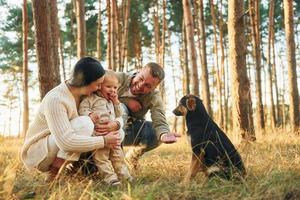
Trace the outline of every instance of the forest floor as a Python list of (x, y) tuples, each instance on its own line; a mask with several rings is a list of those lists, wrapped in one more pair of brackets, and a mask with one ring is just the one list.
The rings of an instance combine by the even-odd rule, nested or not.
[(136, 181), (130, 184), (125, 184), (118, 188), (110, 188), (102, 184), (100, 180), (96, 178), (86, 177), (79, 175), (71, 177), (63, 173), (61, 178), (57, 182), (48, 183), (44, 181), (45, 175), (37, 172), (27, 171), (19, 160), (19, 156), (18, 152), (21, 145), (21, 141), (16, 139), (0, 139), (0, 199), (113, 199), (117, 200), (122, 199), (131, 199), (150, 200), (165, 199), (167, 200), (202, 199), (284, 199), (288, 200), (295, 199), (300, 199), (300, 136), (296, 136), (285, 132), (281, 130), (278, 130), (273, 133), (260, 136), (256, 142), (252, 143), (236, 144), (246, 165), (247, 173), (245, 180), (241, 181), (228, 181), (217, 178), (209, 179), (205, 178), (203, 174), (199, 173), (189, 186), (182, 185), (181, 182), (189, 167), (191, 152), (185, 137), (182, 137), (176, 144), (162, 145), (158, 148), (144, 155), (140, 162), (140, 169), (135, 173)]

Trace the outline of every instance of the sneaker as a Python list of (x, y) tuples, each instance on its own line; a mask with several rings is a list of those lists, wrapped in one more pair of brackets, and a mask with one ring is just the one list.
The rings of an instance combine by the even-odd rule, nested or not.
[(121, 182), (119, 180), (115, 179), (113, 180), (112, 180), (107, 184), (110, 186), (116, 187), (121, 185)]

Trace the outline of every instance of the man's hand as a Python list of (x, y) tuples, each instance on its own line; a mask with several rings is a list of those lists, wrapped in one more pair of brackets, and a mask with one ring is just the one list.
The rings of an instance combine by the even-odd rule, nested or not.
[(105, 141), (105, 146), (109, 148), (116, 148), (121, 145), (121, 139), (118, 133), (118, 131), (114, 131), (107, 134), (108, 135), (103, 136)]
[(129, 100), (127, 107), (128, 107), (130, 111), (134, 112), (138, 112), (142, 107), (140, 103), (140, 102), (137, 101), (133, 99)]
[(160, 140), (163, 144), (164, 143), (168, 144), (173, 143), (177, 141), (177, 137), (181, 137), (181, 135), (177, 133), (164, 133), (160, 136)]

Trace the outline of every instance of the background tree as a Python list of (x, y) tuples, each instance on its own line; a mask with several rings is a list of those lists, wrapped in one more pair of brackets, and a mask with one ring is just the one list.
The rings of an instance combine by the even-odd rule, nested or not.
[(85, 9), (84, 0), (75, 0), (76, 4), (75, 11), (76, 9), (76, 13), (77, 31), (77, 57), (80, 58), (85, 56), (86, 54), (86, 33), (85, 14)]
[(257, 103), (256, 110), (257, 118), (256, 116), (257, 122), (257, 127), (260, 131), (260, 129), (264, 129), (265, 125), (264, 118), (264, 111), (262, 101), (261, 77), (261, 54), (260, 35), (259, 6), (259, 0), (249, 0), (249, 8), (251, 27), (252, 44), (253, 46), (252, 50), (253, 54), (253, 58), (255, 63), (255, 77), (256, 95)]
[(268, 41), (267, 60), (268, 64), (269, 82), (270, 98), (271, 104), (270, 113), (271, 121), (271, 125), (273, 129), (276, 126), (277, 122), (274, 102), (273, 91), (273, 83), (274, 79), (273, 78), (273, 74), (277, 74), (276, 73), (275, 67), (273, 67), (275, 64), (275, 60), (274, 58), (271, 63), (271, 59), (271, 49), (273, 49), (272, 53), (273, 51), (274, 53), (274, 0), (270, 0), (269, 7), (269, 18), (268, 37)]
[(228, 8), (228, 27), (229, 49), (229, 63), (231, 67), (231, 82), (232, 104), (232, 119), (234, 123), (233, 127), (236, 132), (242, 132), (242, 138), (246, 140), (255, 140), (255, 137), (253, 123), (251, 102), (250, 91), (250, 83), (247, 76), (246, 65), (245, 51), (246, 51), (245, 43), (244, 22), (244, 9), (243, 0), (233, 0), (229, 1)]
[(299, 96), (297, 84), (296, 64), (295, 49), (294, 28), (294, 21), (293, 16), (294, 18), (293, 9), (293, 1), (285, 0), (284, 1), (284, 17), (285, 33), (286, 37), (287, 55), (288, 74), (289, 86), (290, 90), (289, 92), (290, 108), (289, 106), (291, 124), (293, 131), (299, 131), (300, 125), (299, 104)]
[(50, 8), (49, 4), (47, 0), (32, 0), (33, 10), (33, 16), (35, 28), (35, 38), (36, 46), (37, 60), (39, 71), (40, 94), (41, 98), (43, 98), (47, 92), (59, 84), (60, 76), (57, 72), (54, 64), (53, 53), (51, 46), (52, 42), (52, 37), (51, 32), (52, 34), (51, 25)]
[(204, 10), (203, 4), (203, 0), (200, 0), (199, 3), (199, 20), (201, 44), (201, 50), (198, 52), (201, 52), (201, 73), (202, 93), (202, 97), (204, 101), (204, 104), (209, 113), (212, 114), (211, 107), (210, 94), (209, 79), (207, 61), (206, 40), (205, 25), (205, 21), (203, 12)]
[(199, 88), (198, 73), (196, 57), (196, 52), (194, 38), (194, 27), (192, 13), (191, 8), (191, 4), (190, 0), (182, 0), (183, 7), (184, 13), (184, 24), (186, 29), (187, 41), (188, 51), (189, 59), (191, 63), (192, 69), (192, 84), (193, 90), (192, 90), (194, 95), (199, 96)]
[(25, 134), (28, 128), (29, 122), (29, 107), (28, 88), (28, 26), (29, 26), (27, 14), (27, 0), (23, 0), (22, 20), (23, 38), (23, 71), (22, 75), (23, 89), (23, 121), (22, 136), (25, 136)]

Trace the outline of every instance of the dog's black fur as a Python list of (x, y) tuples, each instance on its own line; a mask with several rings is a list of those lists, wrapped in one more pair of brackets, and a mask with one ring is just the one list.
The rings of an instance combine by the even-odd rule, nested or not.
[[(227, 179), (231, 178), (237, 174), (240, 176), (244, 176), (246, 172), (243, 162), (239, 153), (229, 139), (208, 114), (201, 100), (197, 97), (193, 95), (185, 95), (180, 101), (179, 106), (172, 112), (178, 116), (184, 116), (185, 114), (188, 134), (190, 136), (193, 155), (190, 172), (186, 179), (191, 179), (199, 171), (199, 167), (210, 177), (216, 175)], [(218, 169), (210, 172), (209, 168), (213, 166)], [(198, 169), (194, 169), (196, 165)]]

